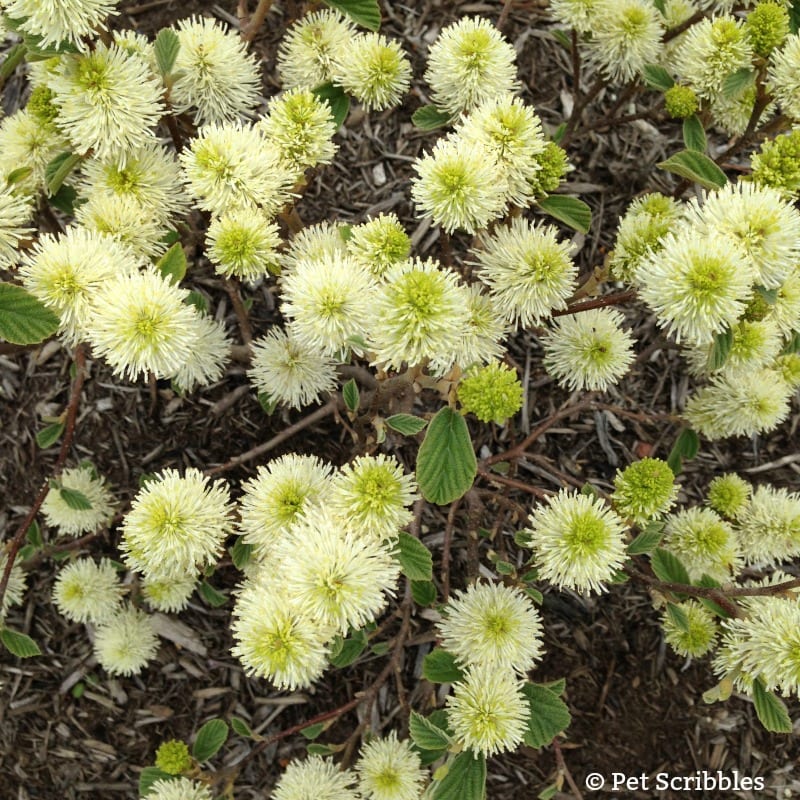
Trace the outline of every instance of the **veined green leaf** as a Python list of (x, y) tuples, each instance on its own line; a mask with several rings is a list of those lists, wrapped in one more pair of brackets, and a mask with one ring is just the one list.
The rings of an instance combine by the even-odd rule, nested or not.
[(10, 283), (0, 283), (0, 338), (14, 344), (25, 345), (39, 343), (56, 332), (59, 324), (59, 318), (41, 302), (23, 288)]
[(447, 504), (464, 495), (472, 485), (477, 471), (477, 462), (467, 426), (463, 416), (449, 407), (443, 407), (434, 417), (429, 424), (425, 438), (418, 452), (416, 468), (417, 480), (421, 491), (426, 500), (441, 505)]

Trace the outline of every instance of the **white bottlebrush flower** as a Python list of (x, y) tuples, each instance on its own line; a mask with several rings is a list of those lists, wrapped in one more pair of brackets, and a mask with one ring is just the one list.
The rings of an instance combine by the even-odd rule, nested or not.
[(588, 57), (590, 64), (598, 68), (611, 82), (622, 83), (630, 81), (637, 77), (646, 65), (657, 62), (662, 48), (661, 38), (664, 32), (663, 18), (654, 4), (648, 0), (598, 0), (592, 8), (591, 37), (588, 44)]
[(596, 17), (595, 10), (599, 0), (550, 0), (549, 9), (555, 20), (575, 29), (577, 33), (583, 34), (590, 33)]
[(654, 310), (659, 325), (675, 336), (675, 340), (698, 346), (710, 344), (715, 336), (737, 321), (744, 311), (752, 292), (754, 273), (745, 254), (731, 236), (713, 232), (701, 233), (685, 227), (681, 231), (669, 235), (664, 239), (662, 249), (652, 254), (641, 263), (637, 276), (642, 285), (640, 296)]
[(6, 188), (0, 192), (0, 268), (5, 268), (15, 265), (20, 259), (19, 245), (20, 241), (26, 239), (34, 232), (28, 223), (31, 221), (33, 209), (29, 198), (12, 194), (10, 188)]
[(355, 33), (355, 28), (348, 18), (338, 11), (330, 9), (324, 9), (306, 15), (291, 26), (280, 43), (277, 62), (279, 74), (285, 88), (289, 89), (298, 87), (312, 89), (332, 80), (333, 64), (343, 50), (351, 46)]
[(211, 788), (205, 784), (182, 777), (177, 777), (169, 780), (164, 779), (153, 782), (143, 800), (212, 800)]
[(85, 49), (86, 45), (82, 40), (83, 36), (94, 35), (96, 26), (105, 29), (104, 21), (111, 14), (116, 13), (117, 2), (113, 0), (2, 0), (2, 9), (10, 18), (19, 21), (20, 30), (26, 33), (41, 37), (41, 46), (55, 45), (63, 41), (68, 41), (80, 49)]
[[(114, 515), (115, 501), (102, 476), (97, 475), (91, 466), (83, 466), (76, 468), (64, 469), (58, 477), (58, 487), (52, 487), (41, 506), (47, 525), (58, 528), (59, 534), (75, 536), (94, 531), (100, 526), (108, 524)], [(75, 508), (75, 503), (70, 504), (61, 492), (61, 488), (71, 492), (79, 492), (90, 505), (90, 508)]]
[(737, 520), (737, 532), (741, 550), (748, 564), (773, 565), (797, 556), (800, 552), (800, 493), (777, 487), (764, 485), (756, 488), (753, 492), (749, 502), (739, 514)]
[(235, 644), (231, 651), (242, 663), (247, 674), (268, 679), (278, 688), (291, 691), (308, 688), (320, 677), (327, 664), (328, 642), (335, 632), (304, 612), (287, 596), (276, 592), (274, 588), (250, 581), (241, 591), (234, 607), (232, 627)]
[(416, 485), (413, 474), (404, 474), (403, 468), (394, 457), (379, 454), (375, 456), (359, 456), (352, 462), (341, 467), (333, 477), (325, 503), (333, 515), (359, 535), (385, 540), (395, 539), (400, 529), (413, 520), (409, 507), (416, 498)]
[(530, 599), (519, 589), (498, 584), (473, 584), (465, 591), (456, 591), (446, 606), (444, 619), (437, 627), (444, 647), (463, 665), (491, 665), (498, 673), (512, 669), (519, 673), (527, 673), (541, 657), (543, 632), (540, 615)]
[(340, 771), (330, 759), (324, 759), (318, 756), (309, 756), (303, 761), (293, 761), (288, 766), (275, 787), (270, 800), (359, 800), (359, 793), (351, 786), (355, 781), (355, 775), (348, 770)]
[(549, 316), (552, 310), (566, 308), (566, 299), (574, 292), (578, 269), (570, 256), (569, 242), (558, 242), (558, 230), (552, 225), (538, 225), (520, 217), (515, 217), (508, 226), (497, 226), (492, 233), (483, 238), (483, 248), (472, 252), (480, 268), (479, 279), (489, 287), (492, 300), (510, 323), (518, 323), (524, 327), (539, 324)]
[(622, 328), (624, 317), (618, 310), (609, 308), (598, 308), (558, 318), (543, 344), (545, 369), (563, 385), (571, 390), (584, 389), (606, 391), (608, 387), (616, 384), (627, 372), (634, 360), (632, 333)]
[[(741, 136), (747, 128), (752, 115), (757, 97), (757, 91), (755, 85), (751, 85), (732, 97), (727, 97), (724, 93), (714, 96), (709, 102), (708, 107), (714, 127), (718, 128), (730, 136)], [(759, 117), (759, 126), (765, 124), (774, 115), (775, 103), (770, 103), (761, 113)]]
[(433, 103), (440, 109), (455, 115), (463, 111), (469, 111), (484, 100), (517, 90), (515, 59), (516, 55), (514, 49), (489, 20), (480, 17), (470, 18), (464, 17), (443, 29), (429, 51), (425, 80), (430, 87)]
[(258, 104), (261, 85), (259, 66), (254, 56), (247, 53), (247, 48), (237, 31), (227, 30), (217, 20), (206, 17), (192, 17), (177, 22), (177, 34), (180, 45), (172, 72), (176, 76), (170, 91), (170, 99), (177, 113), (196, 108), (196, 121), (202, 125), (237, 119), (248, 113)]
[(379, 542), (359, 535), (352, 526), (345, 526), (326, 509), (311, 507), (294, 525), (289, 533), (278, 542), (276, 557), (280, 560), (282, 580), (286, 592), (306, 615), (344, 635), (350, 627), (359, 628), (372, 621), (386, 607), (387, 595), (394, 594), (399, 574), (399, 564), (393, 557), (388, 547)]
[(158, 640), (152, 620), (147, 614), (130, 605), (126, 605), (112, 617), (100, 625), (96, 630), (94, 644), (94, 654), (101, 666), (111, 675), (129, 676), (139, 674), (155, 656), (158, 648)]
[(337, 384), (334, 361), (320, 353), (318, 349), (306, 346), (297, 341), (293, 336), (274, 326), (265, 336), (252, 342), (252, 362), (247, 374), (257, 390), (273, 400), (298, 409), (317, 401), (323, 394), (333, 391)]
[(800, 34), (795, 33), (788, 36), (781, 48), (773, 51), (770, 58), (768, 73), (768, 88), (783, 113), (792, 120), (800, 120)]
[[(15, 562), (11, 569), (8, 582), (5, 593), (0, 604), (0, 624), (2, 624), (8, 610), (11, 606), (20, 604), (23, 600), (26, 580), (26, 575), (19, 564)], [(0, 549), (0, 575), (4, 574), (7, 563), (7, 556), (4, 547)]]
[(600, 499), (563, 490), (548, 499), (548, 504), (537, 507), (530, 517), (531, 528), (526, 531), (540, 577), (551, 582), (560, 588), (567, 587), (580, 591), (604, 591), (604, 582), (611, 580), (617, 570), (621, 568), (626, 556), (624, 536), (625, 526), (621, 518)]
[(506, 204), (506, 186), (497, 179), (499, 168), (491, 153), (480, 144), (455, 138), (448, 138), (437, 141), (432, 152), (417, 160), (413, 166), (418, 176), (412, 180), (411, 194), (415, 203), (422, 213), (449, 233), (457, 229), (473, 234), (482, 229), (504, 212)]
[(200, 129), (197, 135), (180, 155), (190, 193), (197, 201), (200, 208), (219, 215), (241, 206), (259, 206), (266, 215), (276, 214), (289, 199), (295, 176), (281, 161), (279, 151), (254, 127), (237, 123), (209, 124)]
[(411, 249), (411, 240), (396, 215), (392, 212), (387, 214), (382, 213), (366, 222), (352, 227), (346, 243), (347, 253), (360, 264), (369, 269), (371, 273), (377, 277), (382, 277), (390, 267), (407, 259)]
[(794, 273), (790, 274), (777, 290), (775, 302), (767, 309), (767, 314), (770, 319), (774, 320), (781, 332), (786, 336), (791, 336), (794, 331), (800, 328), (800, 270), (796, 270)]
[(32, 194), (43, 188), (45, 180), (45, 167), (60, 153), (69, 149), (69, 144), (53, 124), (34, 116), (27, 107), (17, 111), (0, 121), (0, 178), (4, 184), (9, 175), (18, 169), (29, 168), (32, 173), (14, 184), (14, 190)]
[(153, 129), (165, 110), (162, 100), (163, 89), (142, 60), (113, 45), (109, 47), (98, 42), (92, 52), (78, 56), (62, 56), (56, 74), (48, 83), (54, 94), (53, 102), (59, 107), (58, 126), (69, 138), (76, 153), (84, 154), (91, 150), (96, 157), (102, 159), (124, 159), (126, 153), (139, 147), (154, 136)]
[(185, 609), (198, 581), (196, 574), (188, 573), (183, 575), (163, 577), (156, 575), (145, 575), (141, 583), (142, 595), (150, 607), (156, 610), (168, 613), (176, 613)]
[(319, 261), (328, 258), (333, 259), (347, 255), (347, 248), (345, 242), (345, 228), (343, 224), (324, 221), (304, 228), (292, 238), (286, 251), (281, 256), (281, 266), (284, 273), (290, 273), (301, 261)]
[(116, 374), (134, 380), (150, 371), (160, 378), (173, 377), (189, 357), (197, 328), (195, 309), (184, 301), (189, 291), (178, 287), (152, 268), (140, 273), (122, 274), (106, 281), (95, 297), (93, 311), (87, 323), (88, 337), (96, 354), (104, 356)]
[(226, 276), (234, 276), (244, 280), (253, 281), (267, 274), (279, 272), (279, 259), (278, 248), (281, 242), (279, 228), (259, 209), (246, 206), (232, 210), (212, 219), (207, 232), (207, 254), (219, 274)]
[(109, 559), (103, 559), (98, 563), (89, 558), (81, 558), (63, 567), (59, 572), (53, 587), (52, 599), (61, 614), (73, 622), (82, 623), (90, 622), (96, 624), (108, 621), (118, 612), (124, 591), (117, 571)]
[(685, 627), (678, 623), (673, 615), (667, 612), (663, 616), (662, 623), (664, 630), (664, 639), (676, 653), (685, 657), (699, 658), (706, 654), (715, 645), (718, 633), (718, 627), (715, 615), (695, 600), (689, 600), (675, 605), (685, 617), (686, 621)]
[(256, 476), (242, 484), (243, 493), (239, 505), (240, 520), (239, 529), (246, 543), (253, 546), (255, 558), (261, 561), (266, 560), (278, 539), (313, 505), (327, 502), (332, 471), (332, 467), (315, 456), (305, 456), (289, 453), (259, 467)]
[(140, 264), (137, 258), (124, 246), (102, 234), (77, 227), (70, 227), (60, 238), (48, 233), (42, 234), (34, 247), (27, 255), (19, 271), (24, 287), (60, 317), (60, 331), (70, 346), (87, 338), (87, 327), (100, 289), (111, 280), (138, 273)]
[(698, 507), (682, 510), (667, 517), (664, 532), (663, 547), (677, 556), (686, 568), (692, 580), (698, 580), (705, 574), (721, 582), (727, 582), (737, 574), (742, 564), (736, 533), (733, 528), (711, 509)]
[(384, 110), (397, 105), (410, 86), (411, 68), (409, 61), (398, 43), (379, 34), (370, 32), (352, 37), (346, 48), (341, 49), (333, 65), (333, 81), (358, 100), (366, 109)]
[(145, 575), (182, 577), (188, 573), (197, 574), (198, 570), (213, 564), (222, 551), (224, 541), (233, 528), (229, 490), (223, 480), (212, 483), (196, 468), (187, 468), (183, 476), (176, 470), (167, 468), (137, 493), (123, 522), (120, 549), (128, 566)]
[[(472, 284), (463, 288), (462, 294), (468, 314), (467, 324), (462, 330), (461, 337), (454, 354), (454, 361), (464, 370), (476, 364), (485, 364), (501, 358), (506, 348), (501, 344), (508, 331), (507, 320), (488, 293), (482, 292), (480, 284)], [(436, 372), (441, 372), (447, 367), (446, 358), (441, 365), (435, 358), (432, 362)]]
[(297, 88), (285, 92), (269, 101), (268, 115), (256, 124), (266, 139), (276, 148), (282, 161), (294, 172), (300, 173), (319, 164), (331, 163), (338, 147), (332, 140), (336, 127), (329, 104), (306, 88)]
[(522, 691), (522, 683), (514, 674), (507, 671), (498, 671), (495, 665), (482, 664), (469, 667), (463, 680), (454, 683), (453, 694), (447, 698), (447, 717), (457, 742), (462, 743), (465, 749), (488, 756), (498, 753), (515, 750), (522, 741), (530, 714), (528, 704)]
[(422, 769), (420, 757), (412, 748), (409, 740), (398, 740), (396, 734), (393, 730), (384, 738), (373, 739), (362, 747), (355, 768), (359, 778), (358, 789), (364, 800), (418, 800), (426, 777), (426, 771)]
[(800, 257), (800, 212), (775, 189), (742, 181), (735, 184), (728, 183), (722, 188), (707, 195), (702, 205), (693, 200), (686, 208), (686, 218), (694, 230), (702, 234), (720, 234), (736, 243), (745, 255), (756, 284), (761, 285), (768, 289), (777, 288), (795, 269)]
[(390, 269), (374, 300), (373, 312), (375, 323), (369, 333), (369, 345), (374, 354), (374, 363), (382, 364), (389, 368), (401, 369), (403, 362), (416, 366), (427, 360), (434, 360), (446, 367), (448, 362), (452, 364), (462, 331), (468, 322), (467, 309), (455, 272), (441, 268), (436, 261), (413, 259)]
[(180, 391), (189, 392), (193, 391), (198, 387), (208, 386), (221, 378), (230, 355), (231, 341), (227, 336), (224, 324), (200, 312), (195, 312), (190, 327), (192, 346), (189, 354), (171, 378)]
[(367, 269), (348, 257), (344, 256), (310, 261), (300, 261), (282, 280), (282, 313), (289, 321), (287, 326), (296, 340), (303, 346), (331, 356), (343, 353), (354, 343), (365, 337), (371, 320), (371, 307), (376, 291), (375, 282)]

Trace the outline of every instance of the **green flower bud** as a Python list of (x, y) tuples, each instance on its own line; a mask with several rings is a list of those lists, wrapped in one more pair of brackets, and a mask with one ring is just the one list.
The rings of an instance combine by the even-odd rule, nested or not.
[(531, 182), (533, 194), (537, 197), (543, 197), (555, 191), (560, 184), (563, 177), (570, 167), (566, 152), (554, 142), (547, 142), (543, 151), (536, 156), (536, 160), (539, 164), (540, 168)]
[(180, 740), (168, 740), (160, 745), (156, 753), (155, 766), (159, 769), (171, 775), (179, 775), (190, 769), (192, 765), (192, 760), (186, 743)]
[(666, 91), (664, 96), (665, 100), (665, 108), (672, 119), (691, 117), (699, 109), (699, 100), (693, 88), (679, 84), (675, 84)]
[(752, 179), (757, 185), (772, 187), (791, 197), (796, 197), (800, 191), (800, 129), (795, 129), (789, 133), (777, 137), (773, 140), (765, 142), (759, 151), (752, 156)]
[(690, 657), (700, 657), (707, 653), (715, 642), (718, 632), (718, 628), (713, 614), (696, 601), (690, 600), (676, 605), (676, 609), (673, 614), (666, 612), (663, 619), (664, 634), (666, 642), (680, 655)]
[(56, 119), (58, 115), (58, 108), (52, 101), (54, 96), (53, 92), (45, 85), (41, 85), (33, 89), (26, 107), (30, 114), (38, 120), (44, 125), (51, 125)]
[(748, 15), (745, 22), (745, 31), (754, 52), (759, 56), (767, 58), (773, 50), (781, 45), (789, 32), (789, 17), (787, 9), (782, 5), (772, 0), (765, 0), (764, 2), (758, 3)]
[(730, 519), (735, 519), (748, 507), (751, 490), (751, 486), (747, 481), (732, 473), (728, 473), (713, 479), (709, 486), (707, 498), (708, 505), (721, 515)]
[(615, 491), (612, 497), (615, 509), (620, 516), (628, 518), (640, 525), (665, 513), (673, 504), (678, 490), (674, 482), (674, 474), (665, 461), (652, 458), (644, 458), (627, 467), (623, 472), (618, 470), (614, 481)]
[(800, 353), (785, 353), (777, 358), (775, 366), (785, 383), (795, 389), (800, 387)]
[(500, 425), (519, 411), (522, 405), (522, 387), (514, 370), (498, 362), (483, 367), (473, 368), (461, 382), (458, 389), (458, 398), (465, 412), (472, 412), (483, 422), (493, 421)]

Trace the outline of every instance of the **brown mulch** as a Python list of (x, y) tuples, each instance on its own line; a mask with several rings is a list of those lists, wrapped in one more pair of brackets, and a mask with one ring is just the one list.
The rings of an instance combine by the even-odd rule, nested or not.
[[(368, 656), (349, 669), (328, 672), (312, 690), (286, 695), (247, 677), (230, 652), (230, 602), (214, 610), (195, 597), (187, 610), (165, 628), (157, 661), (138, 678), (110, 679), (96, 664), (85, 628), (60, 618), (48, 600), (57, 566), (51, 559), (31, 570), (25, 604), (9, 613), (9, 625), (29, 633), (44, 651), (42, 657), (21, 661), (0, 650), (0, 800), (135, 798), (139, 769), (153, 763), (155, 748), (168, 737), (190, 739), (206, 719), (240, 717), (258, 734), (269, 735), (349, 700), (383, 668), (384, 657)], [(714, 683), (708, 662), (685, 662), (665, 647), (653, 599), (641, 588), (625, 585), (590, 600), (569, 593), (545, 592), (546, 654), (533, 679), (543, 681), (565, 677), (573, 721), (561, 744), (564, 762), (587, 799), (583, 780), (590, 772), (689, 775), (705, 770), (765, 777), (767, 792), (734, 792), (736, 798), (789, 797), (800, 791), (796, 738), (765, 734), (744, 698), (707, 707), (701, 694)], [(235, 362), (217, 385), (183, 398), (160, 386), (154, 414), (150, 387), (121, 383), (100, 361), (93, 361), (85, 388), (71, 461), (90, 458), (111, 483), (123, 508), (137, 491), (141, 475), (168, 467), (216, 465), (266, 440), (302, 416), (294, 411), (265, 415), (247, 384), (243, 364)], [(356, 107), (337, 139), (340, 149), (335, 163), (316, 175), (296, 210), (307, 223), (333, 218), (358, 222), (379, 211), (395, 211), (412, 234), (418, 255), (438, 255), (439, 235), (416, 217), (408, 195), (412, 161), (437, 138), (412, 127), (410, 114), (426, 100), (422, 77), (426, 49), (441, 28), (460, 15), (481, 14), (497, 20), (502, 3), (381, 0), (385, 34), (399, 38), (413, 59), (415, 78), (413, 91), (393, 113), (365, 115)], [(566, 419), (537, 443), (537, 456), (520, 465), (518, 477), (548, 489), (588, 482), (607, 490), (616, 470), (647, 453), (665, 457), (678, 431), (663, 415), (677, 413), (688, 391), (680, 358), (666, 346), (649, 348), (659, 335), (639, 306), (629, 312), (643, 357), (623, 384), (601, 399), (607, 408)], [(60, 413), (68, 397), (70, 354), (54, 342), (34, 352), (0, 357), (0, 538), (10, 538), (55, 460), (56, 448), (41, 452), (33, 439), (43, 417)], [(677, 148), (678, 126), (634, 124), (579, 135), (570, 146), (572, 188), (593, 207), (594, 221), (589, 236), (573, 235), (582, 272), (597, 267), (613, 244), (616, 221), (635, 193), (671, 185), (655, 164)], [(564, 119), (570, 91), (570, 57), (547, 32), (545, 13), (538, 2), (517, 2), (504, 32), (517, 48), (524, 93), (551, 131)], [(697, 501), (709, 479), (720, 472), (771, 464), (792, 449), (800, 416), (795, 408), (792, 418), (766, 440), (707, 443), (682, 475), (682, 501)], [(554, 749), (522, 750), (490, 761), (488, 799), (533, 798), (557, 777)], [(477, 545), (478, 562), (487, 566), (490, 549), (521, 560), (513, 538), (531, 507), (529, 496), (484, 486), (485, 518), (481, 523), (492, 535)], [(288, 451), (317, 454), (339, 465), (360, 451), (342, 426), (330, 417), (284, 444), (263, 459), (227, 473), (234, 490), (265, 460)], [(236, 12), (234, 0), (126, 2), (116, 24), (150, 34), (175, 20), (198, 12), (229, 19)], [(527, 424), (532, 426), (570, 399), (540, 370), (535, 333), (517, 336), (509, 354), (528, 375)], [(287, 759), (304, 754), (305, 740), (292, 736), (253, 759), (236, 779), (236, 798), (265, 798)], [(263, 59), (266, 97), (278, 92), (274, 61), (277, 43), (302, 5), (288, 0), (274, 7), (255, 46)], [(412, 703), (419, 699), (421, 659), (430, 649), (429, 624), (418, 614), (405, 655), (403, 677)], [(451, 585), (464, 586), (476, 555), (467, 543), (468, 511), (461, 507), (455, 516)], [(189, 275), (234, 332), (237, 324), (223, 287), (200, 260)], [(251, 322), (257, 336), (276, 320), (274, 281), (243, 293), (254, 300)], [(371, 722), (376, 729), (405, 725), (391, 680), (379, 695)], [(422, 519), (422, 536), (439, 558), (447, 509), (427, 508)], [(527, 432), (510, 427), (500, 432), (475, 429), (478, 448), (496, 452)], [(798, 486), (797, 463), (772, 466), (753, 478)], [(248, 741), (233, 734), (214, 767), (237, 764), (251, 748)], [(358, 720), (352, 712), (322, 735), (322, 742), (343, 742)], [(228, 558), (211, 580), (218, 589), (230, 591), (240, 578)], [(598, 126), (617, 100), (611, 90), (590, 109), (590, 123)], [(114, 555), (118, 534), (112, 529), (91, 545), (89, 553)], [(390, 438), (389, 443), (410, 467), (415, 448)], [(469, 241), (456, 235), (452, 243), (456, 264), (464, 259)], [(628, 792), (619, 797), (685, 797), (685, 793)], [(697, 791), (690, 796), (717, 798), (721, 793)], [(789, 702), (790, 714), (800, 716), (797, 701)], [(561, 798), (574, 797), (565, 783)]]

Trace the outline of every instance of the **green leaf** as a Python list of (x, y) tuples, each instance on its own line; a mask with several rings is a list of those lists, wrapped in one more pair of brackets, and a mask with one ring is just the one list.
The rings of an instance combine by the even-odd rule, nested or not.
[(709, 371), (715, 371), (721, 369), (728, 357), (732, 348), (734, 341), (734, 335), (732, 330), (729, 328), (715, 336), (712, 347), (709, 359)]
[(657, 89), (662, 91), (666, 91), (674, 85), (674, 81), (667, 70), (660, 66), (653, 64), (648, 64), (643, 68), (642, 73), (645, 82), (652, 88)]
[(778, 299), (778, 288), (767, 289), (761, 285), (755, 285), (754, 289), (762, 299), (770, 305), (774, 305)]
[(92, 503), (83, 493), (77, 490), (67, 488), (62, 486), (58, 490), (65, 503), (70, 509), (77, 510), (92, 510)]
[(155, 782), (160, 781), (170, 781), (179, 780), (179, 776), (175, 776), (165, 772), (156, 767), (152, 766), (143, 768), (140, 774), (138, 788), (140, 798), (146, 798)]
[(486, 758), (482, 755), (474, 755), (470, 750), (458, 754), (449, 764), (446, 774), (438, 781), (434, 782), (432, 796), (433, 800), (483, 800), (486, 796)]
[(348, 16), (357, 24), (371, 31), (378, 31), (381, 23), (381, 15), (377, 0), (325, 0), (326, 5), (339, 10)]
[(207, 604), (214, 608), (223, 606), (227, 601), (227, 597), (212, 586), (205, 580), (198, 585), (198, 591)]
[(28, 177), (33, 171), (32, 167), (24, 166), (13, 170), (7, 175), (6, 182), (7, 186), (11, 186), (22, 181)]
[(59, 440), (65, 429), (64, 423), (57, 422), (49, 425), (37, 432), (35, 439), (38, 446), (42, 449), (47, 449)]
[(255, 735), (246, 722), (240, 718), (233, 716), (230, 721), (230, 725), (232, 729), (236, 734), (246, 738), (255, 738)]
[(695, 431), (690, 428), (684, 428), (677, 438), (667, 459), (667, 463), (676, 476), (681, 472), (682, 459), (692, 459), (696, 456), (699, 449), (699, 439)]
[(412, 124), (420, 130), (435, 130), (451, 123), (453, 119), (453, 115), (447, 112), (441, 111), (432, 104), (428, 104), (417, 109), (412, 115)]
[(452, 683), (461, 680), (464, 676), (462, 671), (458, 666), (454, 656), (450, 653), (440, 648), (436, 648), (426, 655), (423, 661), (423, 677), (433, 683)]
[(707, 143), (706, 137), (701, 120), (694, 114), (689, 117), (685, 118), (683, 122), (683, 138), (686, 149), (702, 152), (706, 151)]
[(312, 91), (315, 95), (329, 104), (335, 125), (337, 129), (343, 124), (349, 112), (350, 104), (350, 98), (340, 86), (328, 82), (317, 87)]
[(572, 49), (572, 44), (570, 36), (564, 29), (554, 28), (549, 31), (553, 39), (562, 45), (566, 49), (569, 51)]
[(690, 625), (689, 619), (685, 611), (679, 606), (673, 603), (667, 603), (666, 612), (667, 616), (678, 629), (688, 633)]
[(689, 575), (685, 567), (673, 553), (661, 548), (657, 548), (653, 553), (651, 557), (651, 568), (658, 579), (665, 582), (689, 585), (691, 582)]
[(436, 587), (432, 581), (426, 580), (411, 580), (411, 591), (414, 602), (421, 606), (429, 606), (433, 604), (437, 596), (437, 592)]
[(362, 631), (359, 631), (351, 637), (344, 640), (340, 650), (335, 657), (330, 657), (330, 662), (334, 667), (341, 668), (349, 666), (356, 661), (366, 648), (368, 641), (366, 634)]
[(4, 627), (0, 632), (0, 640), (7, 649), (14, 655), (21, 658), (27, 658), (41, 655), (41, 652), (37, 644), (28, 635)]
[(424, 750), (442, 750), (447, 748), (451, 745), (451, 740), (447, 733), (438, 727), (427, 718), (416, 712), (412, 711), (409, 720), (409, 734), (414, 743), (420, 748)]
[(271, 397), (267, 392), (259, 392), (257, 396), (258, 402), (265, 414), (270, 415), (274, 412), (278, 404), (279, 400), (277, 397)]
[(21, 345), (36, 344), (53, 335), (58, 328), (59, 318), (36, 298), (21, 287), (8, 283), (0, 283), (0, 337), (8, 342)]
[(5, 54), (5, 58), (0, 66), (0, 80), (5, 80), (11, 76), (17, 67), (24, 59), (27, 52), (27, 46), (23, 43), (18, 43), (9, 49)]
[(201, 763), (205, 762), (212, 758), (220, 749), (228, 738), (229, 731), (228, 726), (222, 719), (212, 719), (205, 723), (198, 732), (192, 750), (192, 754), (197, 761)]
[(36, 520), (34, 520), (29, 527), (26, 533), (26, 540), (36, 549), (43, 547), (43, 543), (40, 526)]
[(789, 6), (789, 27), (790, 33), (795, 34), (800, 31), (800, 0), (793, 0)]
[(208, 314), (208, 303), (204, 295), (195, 290), (190, 290), (186, 298), (185, 302), (195, 307), (196, 310), (201, 314)]
[(727, 182), (727, 178), (722, 170), (706, 154), (691, 150), (682, 150), (665, 161), (658, 163), (658, 167), (695, 182), (708, 189), (722, 188)]
[(522, 689), (529, 705), (530, 716), (523, 740), (529, 747), (537, 748), (547, 745), (562, 731), (568, 727), (571, 721), (571, 716), (567, 706), (555, 691), (547, 687), (527, 682)]
[(559, 790), (559, 786), (556, 784), (552, 784), (541, 791), (537, 796), (537, 800), (551, 800), (557, 794)]
[(305, 737), (308, 740), (312, 741), (318, 737), (330, 725), (325, 722), (320, 722), (308, 726), (300, 730), (301, 735)]
[(627, 553), (630, 555), (637, 555), (649, 553), (660, 544), (662, 536), (664, 524), (661, 522), (650, 522), (646, 526), (627, 547)]
[(800, 353), (800, 331), (794, 331), (788, 339), (784, 347), (780, 353), (783, 354)]
[(760, 679), (755, 679), (753, 683), (753, 699), (758, 718), (767, 731), (777, 733), (791, 733), (793, 728), (791, 719), (784, 702), (772, 692), (767, 690)]
[(154, 50), (158, 69), (162, 76), (168, 75), (172, 70), (180, 48), (180, 41), (178, 36), (175, 31), (169, 28), (162, 28), (157, 35), (154, 44)]
[(344, 384), (342, 392), (345, 405), (347, 409), (353, 413), (358, 411), (360, 399), (359, 395), (359, 391), (355, 380), (351, 378)]
[(244, 537), (240, 536), (236, 540), (229, 550), (234, 566), (241, 571), (249, 562), (251, 558), (253, 550), (253, 545), (249, 544), (244, 541)]
[(428, 424), (426, 420), (414, 415), (399, 413), (386, 418), (385, 423), (388, 427), (404, 435), (414, 435), (422, 431)]
[(740, 95), (755, 81), (756, 71), (750, 68), (743, 67), (728, 75), (723, 81), (722, 88), (722, 92), (725, 97), (729, 99), (737, 98)]
[(426, 581), (432, 579), (432, 554), (424, 544), (406, 532), (400, 532), (395, 555), (400, 564), (402, 572), (412, 581)]
[(50, 205), (68, 215), (74, 215), (76, 205), (82, 205), (86, 199), (79, 199), (77, 191), (71, 185), (63, 184), (54, 195), (48, 198)]
[(429, 425), (423, 442), (418, 452), (416, 467), (416, 474), (419, 487), (426, 500), (441, 505), (450, 503), (464, 495), (472, 486), (477, 470), (477, 463), (466, 422), (463, 416), (447, 406), (435, 414)]
[(173, 283), (177, 284), (182, 280), (186, 273), (187, 265), (186, 255), (181, 242), (176, 242), (166, 251), (156, 263), (156, 267), (160, 272), (163, 277), (171, 278)]
[(82, 156), (71, 152), (63, 152), (50, 161), (45, 168), (45, 183), (48, 195), (55, 195), (58, 191), (66, 178), (72, 171), (82, 161)]
[(566, 678), (560, 678), (560, 679), (550, 682), (546, 684), (541, 684), (542, 686), (558, 696), (561, 696), (564, 692), (566, 688)]
[(307, 746), (307, 751), (309, 755), (328, 756), (337, 752), (342, 747), (319, 743), (312, 743)]
[(666, 16), (666, 11), (665, 0), (653, 0), (654, 4), (657, 9), (662, 15), (662, 16)]
[(550, 195), (545, 198), (537, 201), (540, 208), (548, 214), (561, 222), (582, 233), (588, 233), (591, 225), (591, 208), (584, 202), (576, 198), (564, 195)]

